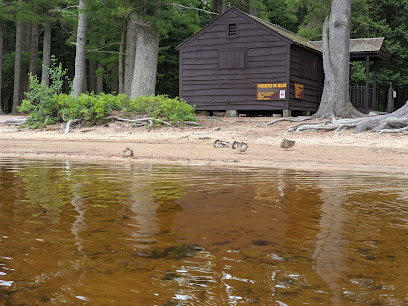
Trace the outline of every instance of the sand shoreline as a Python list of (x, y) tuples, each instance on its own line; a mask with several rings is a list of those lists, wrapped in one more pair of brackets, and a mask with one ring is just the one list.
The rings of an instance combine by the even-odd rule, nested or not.
[[(333, 132), (314, 132), (288, 133), (288, 128), (295, 124), (288, 122), (282, 122), (269, 126), (262, 125), (274, 119), (269, 117), (247, 118), (233, 118), (203, 117), (199, 120), (205, 128), (185, 127), (167, 127), (155, 128), (149, 132), (143, 127), (134, 129), (129, 123), (115, 122), (106, 127), (100, 126), (84, 127), (72, 130), (69, 134), (64, 135), (64, 127), (60, 124), (40, 130), (20, 129), (14, 126), (0, 125), (0, 157), (40, 159), (67, 159), (90, 162), (101, 161), (147, 163), (203, 166), (230, 167), (281, 168), (300, 170), (334, 171), (364, 173), (378, 173), (408, 176), (408, 136), (399, 134), (356, 133), (352, 130), (337, 134)], [(240, 154), (234, 150), (214, 148), (213, 144), (216, 139), (228, 141), (245, 141), (250, 145), (247, 152)], [(283, 137), (295, 140), (296, 146), (288, 150), (280, 149), (279, 144)], [(134, 158), (123, 158), (121, 153), (127, 146), (134, 151)], [(0, 116), (0, 120), (17, 116)]]

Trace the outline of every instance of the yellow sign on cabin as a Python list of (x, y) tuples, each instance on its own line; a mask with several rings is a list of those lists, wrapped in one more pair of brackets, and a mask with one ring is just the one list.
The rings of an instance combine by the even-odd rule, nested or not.
[(287, 83), (272, 83), (266, 84), (257, 84), (257, 100), (286, 100), (287, 96)]

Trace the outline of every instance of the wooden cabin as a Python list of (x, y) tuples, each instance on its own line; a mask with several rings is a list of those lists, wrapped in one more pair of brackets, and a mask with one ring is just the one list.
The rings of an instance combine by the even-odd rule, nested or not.
[(282, 113), (285, 117), (294, 114), (306, 114), (317, 111), (320, 101), (320, 95), (324, 80), (321, 47), (318, 42), (313, 42), (271, 23), (245, 13), (235, 8), (232, 8), (177, 47), (179, 51), (180, 66), (179, 79), (179, 96), (195, 107), (197, 111), (234, 111), (240, 113), (263, 112)]
[(231, 8), (213, 22), (202, 29), (186, 41), (177, 47), (180, 53), (180, 97), (196, 107), (200, 111), (216, 111), (235, 110), (239, 112), (262, 111), (286, 111), (287, 116), (292, 111), (316, 111), (319, 106), (319, 90), (323, 85), (323, 72), (321, 51), (307, 40), (289, 31), (243, 12), (235, 8)]

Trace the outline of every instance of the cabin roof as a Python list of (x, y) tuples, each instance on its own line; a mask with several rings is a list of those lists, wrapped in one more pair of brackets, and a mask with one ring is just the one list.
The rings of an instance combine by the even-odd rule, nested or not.
[[(277, 25), (246, 13), (236, 8), (232, 7), (214, 21), (203, 28), (195, 34), (176, 47), (178, 51), (186, 44), (196, 39), (208, 29), (216, 23), (218, 19), (222, 18), (223, 16), (232, 11), (238, 12), (244, 17), (250, 20), (252, 20), (270, 29), (282, 37), (290, 43), (293, 43), (320, 53), (322, 52), (322, 41), (311, 41), (306, 38), (292, 32)], [(379, 59), (384, 60), (387, 58), (387, 54), (384, 37), (380, 37), (376, 38), (366, 38), (350, 39), (350, 54), (351, 60), (364, 60), (368, 55), (373, 59)]]
[(236, 8), (232, 7), (224, 13), (217, 18), (216, 20), (202, 28), (200, 31), (193, 35), (175, 48), (179, 51), (184, 45), (189, 43), (196, 39), (208, 29), (212, 26), (217, 23), (217, 20), (221, 18), (225, 15), (231, 11), (239, 12), (242, 16), (248, 18), (246, 19), (252, 20), (264, 26), (278, 34), (286, 40), (291, 43), (295, 43), (302, 46), (313, 50), (318, 52), (322, 52), (319, 48), (312, 44), (311, 44), (309, 40), (301, 36), (279, 26), (259, 18), (248, 14)]
[(247, 14), (243, 12), (243, 13), (247, 15), (251, 18), (266, 26), (271, 29), (292, 41), (295, 43), (314, 50), (321, 52), (321, 49), (315, 46), (311, 41), (306, 38), (302, 36), (292, 32), (277, 25), (261, 19), (257, 17)]

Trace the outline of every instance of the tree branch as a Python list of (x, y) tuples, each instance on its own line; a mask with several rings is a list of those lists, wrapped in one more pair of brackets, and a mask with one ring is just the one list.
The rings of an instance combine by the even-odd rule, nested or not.
[(170, 6), (170, 5), (176, 8), (185, 9), (196, 10), (204, 12), (208, 14), (219, 15), (218, 13), (202, 9), (193, 7), (187, 7), (183, 5), (176, 3), (168, 3), (165, 5)]

